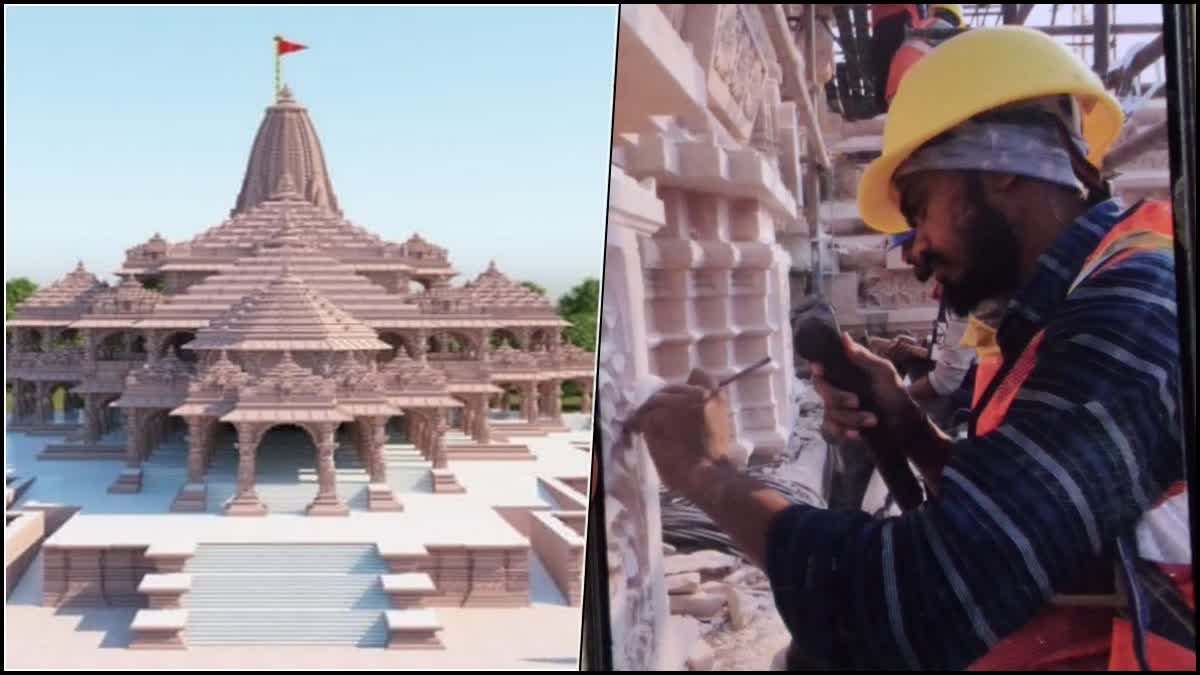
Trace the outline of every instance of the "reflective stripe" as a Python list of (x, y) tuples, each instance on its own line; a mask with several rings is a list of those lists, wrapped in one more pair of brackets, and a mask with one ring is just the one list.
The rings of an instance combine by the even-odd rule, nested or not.
[(1059, 482), (1083, 522), (1093, 553), (1097, 555), (1101, 553), (1102, 547), (1095, 518), (1079, 486), (1065, 469), (1034, 441), (1010, 425), (1000, 427), (999, 432), (1025, 451)]
[(937, 530), (932, 524), (926, 514), (922, 513), (919, 519), (924, 529), (936, 557), (959, 602), (966, 612), (976, 633), (989, 648), (995, 645), (999, 640), (993, 629), (980, 610), (971, 593), (948, 554)]
[(1031, 544), (1021, 531), (994, 501), (988, 497), (968, 479), (954, 469), (946, 468), (943, 476), (953, 482), (981, 507), (1012, 542), (1019, 551), (1029, 573), (1034, 579), (1047, 601), (1053, 594), (1048, 576), (1036, 555)]
[(882, 543), (882, 559), (885, 595), (891, 627), (895, 638), (903, 654), (908, 667), (913, 670), (919, 670), (921, 667), (906, 633), (901, 613), (895, 567), (894, 547), (892, 539), (894, 522), (888, 521), (883, 525), (881, 533)]

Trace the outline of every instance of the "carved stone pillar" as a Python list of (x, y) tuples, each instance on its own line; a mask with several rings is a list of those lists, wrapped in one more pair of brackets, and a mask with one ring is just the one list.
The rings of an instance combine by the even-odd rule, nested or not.
[(430, 427), (431, 437), (430, 441), (433, 467), (435, 469), (443, 469), (447, 468), (447, 461), (445, 443), (445, 435), (448, 428), (445, 418), (445, 410), (438, 408), (433, 414), (433, 418)]
[(84, 394), (84, 413), (83, 417), (84, 427), (84, 441), (88, 443), (95, 443), (101, 438), (101, 423), (100, 394)]
[(149, 410), (136, 408), (127, 408), (127, 438), (126, 455), (127, 465), (118, 476), (117, 480), (108, 488), (108, 492), (119, 494), (135, 493), (141, 491), (142, 475), (141, 465), (144, 454), (146, 436), (144, 427), (149, 414)]
[(531, 381), (522, 383), (521, 388), (523, 397), (521, 407), (521, 412), (526, 421), (532, 423), (536, 421), (536, 383)]
[(561, 422), (562, 418), (562, 381), (558, 379), (553, 379), (548, 383), (549, 405), (549, 415), (557, 422)]
[(338, 498), (336, 492), (336, 469), (333, 457), (337, 447), (336, 436), (336, 425), (329, 423), (321, 423), (315, 427), (316, 459), (316, 466), (318, 477), (318, 493), (315, 499), (306, 510), (307, 515), (347, 515), (350, 511)]
[(21, 422), (26, 422), (30, 414), (29, 405), (28, 382), (20, 379), (15, 379), (12, 384), (13, 388), (14, 406), (14, 421)]
[(368, 439), (369, 449), (369, 472), (370, 482), (367, 488), (367, 503), (369, 511), (399, 511), (403, 510), (387, 480), (385, 450), (388, 437), (387, 429), (389, 418), (385, 416), (376, 416), (364, 419), (364, 430)]
[(238, 450), (239, 458), (236, 494), (226, 507), (226, 514), (231, 515), (261, 516), (267, 514), (267, 508), (259, 500), (255, 491), (256, 469), (256, 456), (257, 448), (265, 431), (259, 424), (242, 424), (237, 426), (238, 436)]
[(150, 330), (145, 334), (145, 342), (147, 353), (147, 362), (152, 366), (158, 363), (161, 357), (164, 346), (166, 342), (166, 335), (159, 331)]
[(463, 433), (468, 435), (474, 437), (475, 423), (475, 407), (472, 396), (468, 396), (464, 406), (460, 411), (459, 416), (461, 421), (461, 425)]
[(414, 344), (414, 359), (419, 362), (425, 362), (428, 349), (428, 341), (430, 336), (429, 331), (422, 329), (417, 329)]
[(133, 352), (134, 334), (125, 331), (122, 335), (122, 354), (121, 358), (124, 360), (132, 360), (133, 356)]
[(188, 429), (188, 480), (181, 488), (171, 505), (171, 512), (188, 512), (201, 513), (207, 511), (207, 490), (204, 479), (211, 454), (211, 448), (216, 431), (215, 417), (207, 416), (192, 416), (185, 418)]
[(47, 353), (52, 350), (54, 335), (54, 329), (45, 326), (41, 332), (41, 348), (43, 353)]
[(145, 420), (148, 412), (139, 408), (125, 408), (126, 440), (126, 457), (127, 467), (136, 468), (140, 467), (145, 451)]
[(431, 413), (427, 413), (424, 423), (423, 445), (428, 456), (432, 459), (434, 448), (434, 442), (436, 434), (436, 417)]
[(387, 438), (387, 431), (386, 427), (388, 418), (383, 416), (379, 416), (366, 419), (365, 429), (368, 433), (369, 460), (368, 467), (369, 478), (372, 483), (387, 483), (386, 469), (385, 448)]
[(408, 441), (419, 451), (421, 450), (420, 442), (421, 426), (421, 422), (420, 413), (415, 410), (406, 410), (407, 422), (407, 429), (406, 429)]
[(98, 346), (98, 342), (94, 333), (89, 330), (85, 330), (83, 334), (84, 342), (83, 369), (85, 373), (91, 373), (95, 371), (97, 358)]
[(593, 385), (590, 381), (586, 381), (580, 384), (582, 394), (581, 397), (581, 413), (585, 415), (591, 416), (593, 415), (592, 392)]
[(207, 466), (208, 452), (213, 432), (213, 424), (214, 418), (206, 416), (194, 416), (186, 418), (189, 435), (188, 470), (188, 483), (198, 483), (204, 480)]
[(476, 420), (475, 438), (479, 444), (490, 444), (491, 440), (491, 429), (488, 417), (488, 399), (486, 394), (478, 396)]
[(39, 381), (35, 383), (35, 421), (40, 424), (44, 424), (50, 421), (50, 413), (51, 409), (50, 400), (50, 383)]

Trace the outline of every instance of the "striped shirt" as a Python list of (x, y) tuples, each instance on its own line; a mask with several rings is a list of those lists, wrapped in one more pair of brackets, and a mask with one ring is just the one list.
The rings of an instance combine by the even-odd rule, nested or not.
[(1183, 479), (1178, 392), (1181, 379), (1173, 256), (1168, 252), (1139, 252), (1085, 281), (1067, 298), (1067, 289), (1101, 239), (1129, 213), (1114, 200), (1097, 206), (1073, 223), (1041, 258), (1031, 280), (1011, 301), (996, 338), (1007, 362), (1015, 359), (1038, 330), (1045, 329), (1037, 363), (1001, 425), (992, 433), (957, 441), (942, 477), (941, 494), (910, 513), (878, 521), (864, 513), (832, 512), (798, 504), (779, 514), (768, 529), (767, 568), (778, 608), (800, 652), (820, 664), (844, 668), (963, 669), (982, 656), (1001, 639), (1023, 626), (1083, 569), (1112, 557), (1118, 535), (1127, 534), (1173, 483)]

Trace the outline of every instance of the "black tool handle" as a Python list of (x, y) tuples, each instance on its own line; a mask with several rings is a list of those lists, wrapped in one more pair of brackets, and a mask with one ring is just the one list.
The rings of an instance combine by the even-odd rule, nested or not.
[(824, 301), (812, 299), (793, 309), (791, 320), (795, 353), (798, 357), (822, 364), (827, 381), (835, 387), (854, 394), (859, 399), (860, 409), (875, 413), (880, 423), (875, 427), (861, 430), (862, 435), (889, 490), (902, 509), (906, 511), (916, 508), (923, 500), (923, 492), (905, 457), (904, 449), (895, 442), (895, 435), (887, 431), (892, 427), (877, 406), (872, 392), (870, 374), (851, 362), (842, 342), (841, 331), (832, 308)]

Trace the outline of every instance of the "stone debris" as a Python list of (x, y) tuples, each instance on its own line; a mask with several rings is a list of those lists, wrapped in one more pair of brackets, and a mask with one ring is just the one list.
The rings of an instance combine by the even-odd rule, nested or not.
[(688, 669), (694, 671), (707, 671), (712, 670), (715, 660), (715, 653), (712, 647), (702, 639), (694, 643), (689, 652), (686, 662)]
[(680, 670), (684, 668), (692, 648), (696, 642), (701, 640), (706, 629), (700, 621), (692, 617), (677, 615), (671, 615), (668, 620), (670, 658), (666, 665), (668, 669)]
[(697, 617), (712, 617), (718, 614), (725, 608), (727, 601), (727, 596), (700, 592), (689, 595), (673, 595), (669, 597), (671, 613)]
[(727, 587), (727, 605), (729, 609), (730, 621), (734, 630), (742, 630), (747, 626), (756, 610), (757, 605), (752, 598), (733, 587)]
[(692, 572), (698, 572), (704, 577), (723, 577), (738, 565), (739, 561), (737, 557), (716, 551), (698, 551), (690, 554), (668, 556), (664, 558), (664, 572), (667, 576)]
[(668, 593), (672, 595), (692, 594), (700, 589), (700, 574), (695, 572), (677, 575), (667, 576), (665, 579)]

